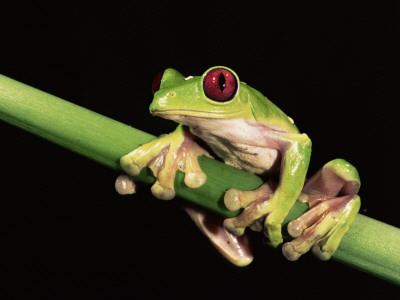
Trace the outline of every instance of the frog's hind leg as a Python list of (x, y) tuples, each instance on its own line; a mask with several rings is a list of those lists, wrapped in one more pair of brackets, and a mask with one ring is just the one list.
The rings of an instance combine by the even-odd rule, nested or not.
[(322, 260), (328, 260), (337, 248), (343, 236), (347, 231), (350, 225), (353, 221), (360, 207), (360, 198), (357, 194), (360, 186), (360, 181), (357, 170), (349, 163), (341, 159), (336, 159), (329, 162), (312, 177), (306, 183), (298, 200), (309, 204), (310, 210), (295, 220), (291, 221), (288, 226), (288, 232), (295, 239), (283, 245), (282, 250), (285, 257), (290, 260), (296, 260), (303, 254), (312, 248), (313, 253)]

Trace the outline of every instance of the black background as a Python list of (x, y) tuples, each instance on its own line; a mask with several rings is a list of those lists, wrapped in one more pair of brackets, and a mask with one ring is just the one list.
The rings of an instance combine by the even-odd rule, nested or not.
[[(299, 128), (313, 140), (313, 152), (309, 174), (313, 173), (326, 162), (337, 157), (346, 158), (358, 168), (362, 181), (362, 214), (399, 227), (398, 167), (399, 163), (398, 132), (399, 17), (397, 5), (387, 1), (368, 3), (326, 1), (305, 4), (271, 1), (257, 2), (224, 1), (219, 3), (199, 1), (176, 4), (169, 2), (124, 6), (115, 1), (88, 5), (70, 3), (17, 1), (10, 5), (2, 1), (0, 28), (0, 73), (155, 135), (171, 131), (176, 126), (172, 122), (153, 117), (148, 113), (153, 75), (167, 67), (173, 67), (185, 75), (199, 75), (213, 65), (225, 65), (234, 69), (242, 80), (259, 90), (295, 120)], [(14, 127), (1, 122), (1, 246), (0, 271), (6, 278), (0, 282), (5, 299), (24, 297), (46, 299), (149, 297), (181, 297), (192, 298), (276, 296), (303, 299), (341, 297), (352, 290), (358, 298), (398, 291), (397, 287), (333, 261), (321, 262), (307, 254), (295, 263), (285, 261), (280, 252), (263, 246), (261, 235), (251, 234), (256, 259), (251, 266), (242, 269), (231, 266), (222, 259), (177, 206), (154, 199), (145, 185), (133, 198), (119, 197), (112, 187), (117, 173)]]

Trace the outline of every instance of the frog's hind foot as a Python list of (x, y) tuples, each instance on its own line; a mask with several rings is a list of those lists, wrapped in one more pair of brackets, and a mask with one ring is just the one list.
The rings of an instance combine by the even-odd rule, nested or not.
[(337, 248), (342, 238), (355, 218), (360, 207), (360, 198), (357, 194), (360, 186), (360, 181), (357, 170), (351, 165), (345, 161), (340, 159), (336, 159), (328, 163), (312, 177), (307, 181), (298, 200), (309, 204), (311, 209), (295, 220), (291, 221), (288, 226), (288, 232), (295, 239), (290, 242), (285, 243), (282, 248), (284, 256), (289, 260), (295, 261), (303, 254), (312, 248), (313, 253), (321, 260), (328, 260)]
[(226, 230), (223, 225), (223, 218), (197, 206), (188, 204), (184, 204), (183, 208), (189, 215), (197, 226), (210, 241), (219, 252), (229, 261), (237, 266), (246, 266), (252, 262), (253, 258), (249, 240), (247, 236), (243, 235), (239, 237), (233, 235)]
[(288, 225), (288, 231), (291, 236), (296, 238), (292, 241), (284, 244), (282, 250), (285, 257), (289, 260), (293, 261), (297, 259), (311, 248), (314, 254), (321, 260), (328, 260), (337, 248), (344, 234), (345, 234), (356, 215), (359, 209), (360, 197), (356, 195), (348, 195), (327, 200), (317, 205)]
[(169, 134), (161, 137), (141, 146), (120, 159), (120, 163), (122, 168), (128, 175), (137, 176), (145, 166), (150, 168), (157, 179), (151, 189), (154, 196), (163, 200), (170, 200), (175, 196), (174, 185), (176, 171), (179, 170), (185, 173), (185, 184), (191, 188), (195, 188), (199, 187), (205, 183), (207, 179), (206, 175), (201, 169), (198, 162), (197, 157), (203, 155), (210, 156), (207, 151), (200, 147), (194, 140), (194, 136), (183, 126), (179, 125), (176, 130)]

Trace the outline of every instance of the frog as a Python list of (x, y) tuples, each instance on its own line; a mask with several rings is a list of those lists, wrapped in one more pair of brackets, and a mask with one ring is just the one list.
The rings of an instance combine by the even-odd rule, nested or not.
[[(202, 170), (198, 161), (199, 156), (217, 157), (226, 164), (268, 178), (261, 186), (251, 191), (243, 191), (231, 188), (225, 192), (223, 201), (226, 208), (231, 211), (242, 211), (237, 216), (225, 219), (217, 218), (211, 227), (210, 216), (205, 210), (192, 205), (185, 209), (195, 223), (226, 259), (238, 266), (246, 266), (254, 260), (246, 233), (247, 228), (264, 233), (269, 245), (276, 248), (281, 246), (282, 253), (289, 261), (295, 261), (302, 255), (310, 251), (322, 260), (327, 260), (333, 255), (360, 209), (360, 179), (357, 169), (344, 159), (334, 159), (328, 162), (310, 178), (306, 178), (310, 160), (312, 143), (307, 134), (300, 132), (294, 121), (263, 94), (240, 80), (234, 70), (224, 66), (216, 66), (208, 69), (200, 76), (185, 76), (171, 67), (155, 76), (152, 86), (153, 98), (149, 108), (150, 114), (179, 123), (175, 130), (135, 149), (120, 159), (121, 168), (130, 176), (137, 176), (145, 166), (151, 169), (156, 179), (151, 189), (154, 196), (163, 200), (173, 199), (175, 195), (174, 184), (176, 171), (185, 173), (184, 182), (189, 188), (198, 188), (207, 181), (207, 176)], [(287, 225), (287, 231), (292, 238), (284, 243), (281, 224), (296, 201), (308, 204), (308, 210)], [(202, 141), (207, 147), (201, 146), (198, 140)]]

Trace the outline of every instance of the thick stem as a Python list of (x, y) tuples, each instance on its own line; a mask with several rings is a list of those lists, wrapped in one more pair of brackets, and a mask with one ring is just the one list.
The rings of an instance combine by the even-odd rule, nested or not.
[[(120, 157), (142, 144), (155, 138), (151, 135), (36, 89), (1, 75), (0, 76), (0, 119), (19, 127), (100, 163), (115, 170), (120, 170), (119, 161)], [(336, 260), (392, 282), (400, 285), (400, 230), (391, 226), (364, 216), (358, 215), (333, 257)], [(183, 174), (179, 173), (176, 178), (175, 185), (177, 195), (182, 198), (188, 200), (227, 217), (236, 216), (238, 212), (231, 212), (226, 209), (222, 201), (224, 192), (231, 187), (246, 190), (254, 189), (262, 184), (262, 180), (256, 176), (233, 168), (202, 156), (200, 162), (202, 168), (209, 178), (207, 182), (202, 188), (194, 189), (187, 188), (183, 181)], [(304, 204), (296, 203), (286, 219), (284, 224), (302, 214), (307, 208)], [(154, 182), (154, 178), (149, 170), (145, 169), (136, 179), (148, 183)]]

